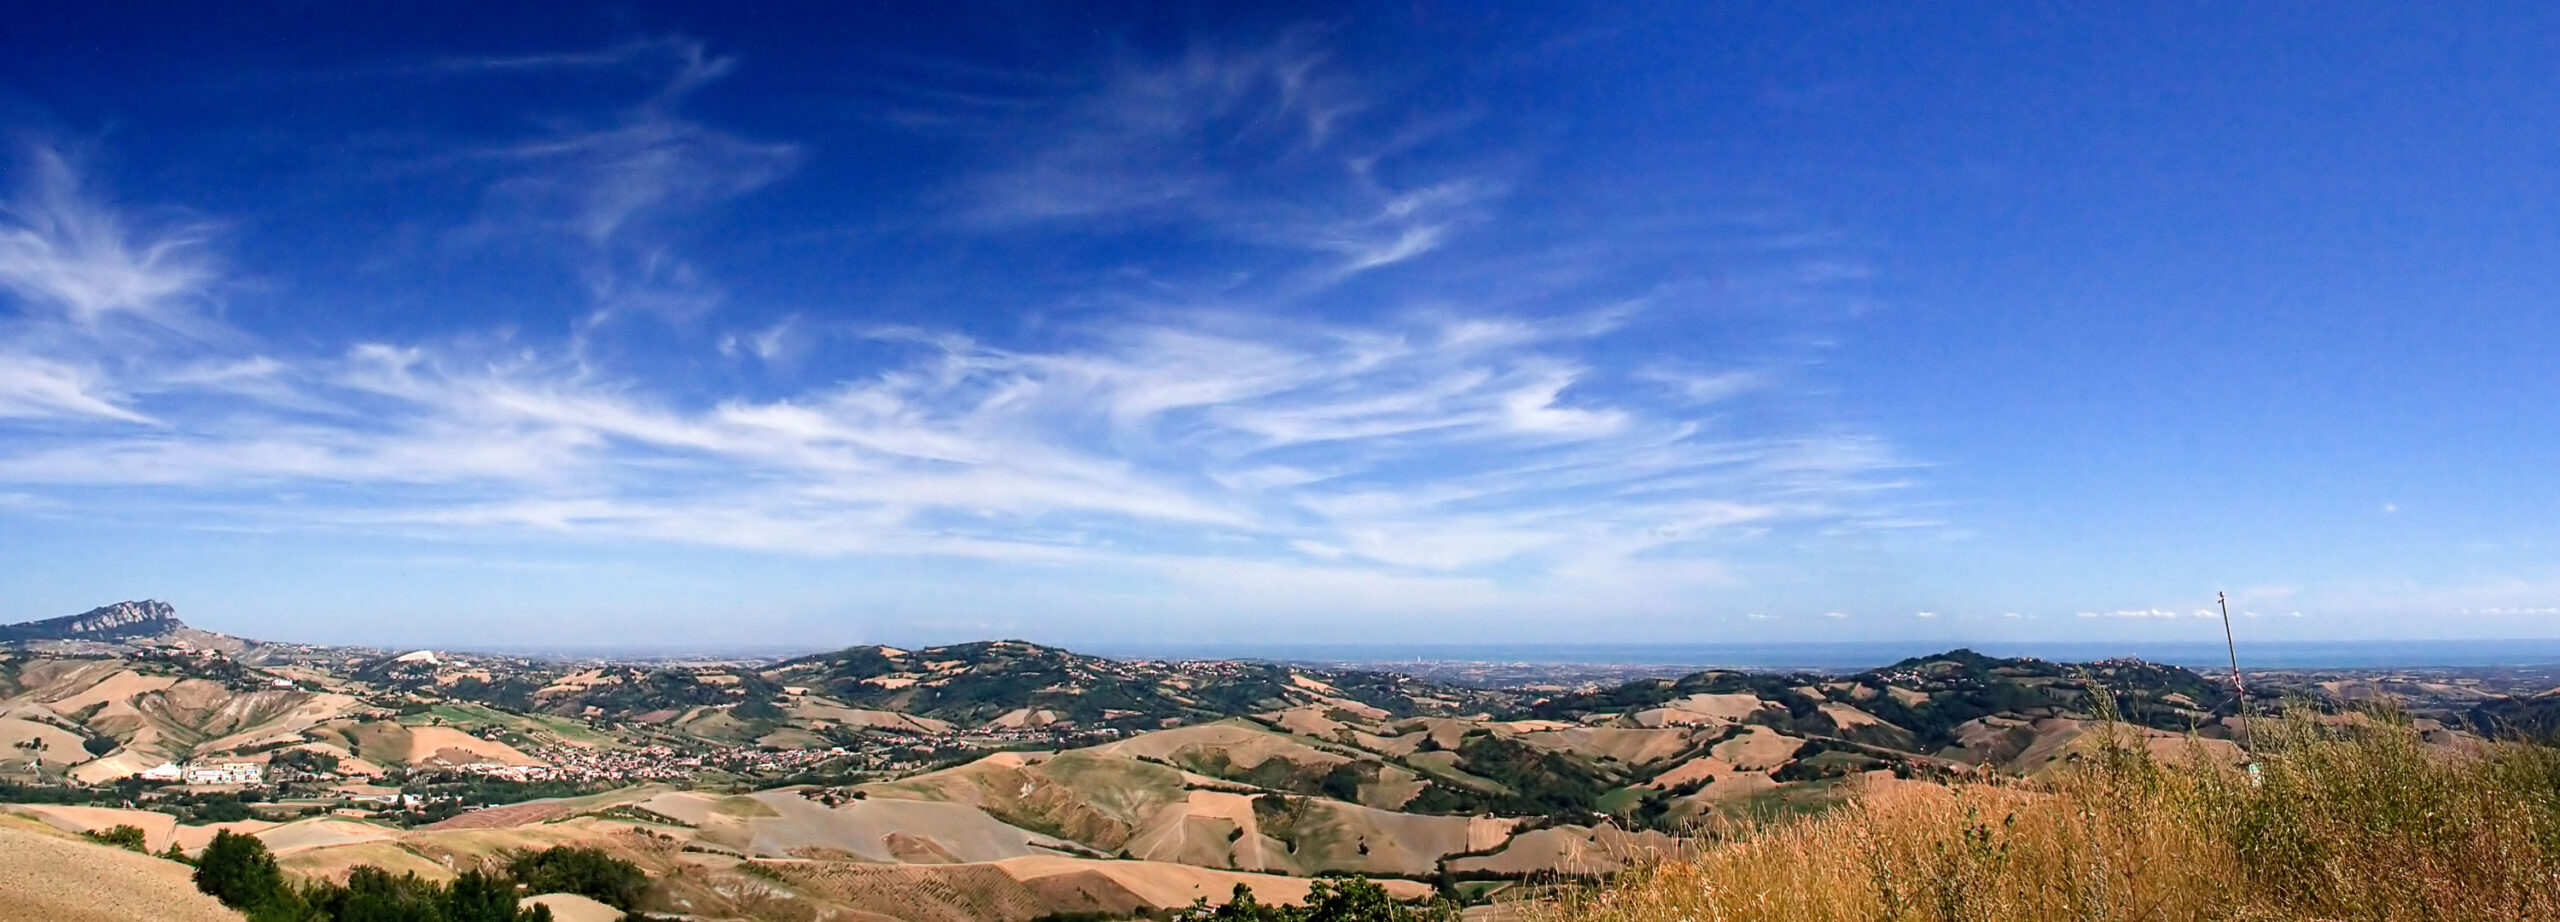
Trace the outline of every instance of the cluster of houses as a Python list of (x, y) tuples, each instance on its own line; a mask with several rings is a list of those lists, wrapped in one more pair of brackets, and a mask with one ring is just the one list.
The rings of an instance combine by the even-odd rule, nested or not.
[(694, 751), (654, 745), (620, 750), (557, 746), (537, 748), (531, 753), (551, 764), (520, 766), (479, 763), (454, 766), (455, 771), (519, 781), (562, 779), (589, 781), (682, 781), (709, 767), (744, 773), (783, 773), (858, 753), (842, 747), (777, 750), (744, 747)]
[(234, 784), (253, 785), (263, 783), (264, 766), (254, 762), (210, 762), (181, 764), (174, 762), (165, 763), (136, 773), (136, 777), (149, 781), (182, 782), (188, 784)]

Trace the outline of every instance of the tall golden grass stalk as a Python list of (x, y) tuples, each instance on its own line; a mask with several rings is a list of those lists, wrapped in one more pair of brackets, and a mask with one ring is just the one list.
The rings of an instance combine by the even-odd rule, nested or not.
[(2190, 744), (2181, 757), (2161, 758), (2131, 729), (2102, 722), (2076, 761), (2044, 781), (1876, 782), (1843, 807), (1807, 821), (1763, 824), (1528, 911), (1549, 922), (1902, 922), (1906, 920), (2560, 920), (2560, 750), (2521, 742), (2430, 748), (2403, 715), (2381, 712), (2343, 721), (2297, 706), (2258, 727), (2257, 777)]

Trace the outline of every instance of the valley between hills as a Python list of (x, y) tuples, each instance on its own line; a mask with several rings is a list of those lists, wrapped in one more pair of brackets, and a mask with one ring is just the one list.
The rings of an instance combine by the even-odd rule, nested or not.
[[(361, 865), (441, 880), (478, 861), (561, 844), (601, 849), (648, 872), (645, 911), (708, 919), (1031, 919), (1159, 914), (1248, 885), (1266, 901), (1300, 901), (1319, 875), (1364, 874), (1400, 898), (1448, 896), (1498, 916), (1501, 898), (1558, 878), (1595, 877), (1679, 848), (1728, 820), (1821, 811), (1862, 790), (1988, 776), (2036, 777), (2075, 762), (2100, 738), (2091, 705), (2102, 690), (2140, 744), (2162, 761), (2238, 762), (2239, 707), (2228, 682), (2134, 659), (2068, 664), (1951, 651), (1854, 672), (1781, 674), (1711, 669), (1674, 678), (1480, 687), (1383, 672), (1265, 662), (1120, 660), (1011, 640), (910, 649), (875, 646), (756, 661), (591, 661), (258, 642), (194, 629), (162, 602), (125, 602), (75, 616), (0, 627), (0, 833), (21, 839), (134, 827), (151, 853), (200, 851), (222, 830), (259, 838), (292, 875), (339, 880)], [(2394, 701), (2432, 745), (2560, 727), (2560, 677), (2540, 672), (2253, 673), (2254, 711), (2290, 698), (2334, 711), (2376, 699)]]

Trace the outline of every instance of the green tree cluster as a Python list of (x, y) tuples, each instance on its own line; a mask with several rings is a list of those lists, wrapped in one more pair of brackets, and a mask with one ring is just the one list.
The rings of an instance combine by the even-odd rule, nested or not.
[(82, 835), (94, 841), (127, 849), (133, 851), (147, 853), (146, 834), (142, 829), (131, 825), (120, 824), (107, 829), (83, 832)]
[(412, 874), (394, 875), (373, 866), (360, 866), (351, 871), (345, 883), (313, 882), (298, 886), (288, 883), (262, 841), (225, 830), (218, 833), (197, 861), (194, 879), (199, 889), (247, 916), (251, 922), (552, 922), (548, 907), (519, 905), (519, 881), (510, 876), (469, 869), (447, 884), (429, 881)]
[(537, 852), (523, 852), (512, 857), (507, 864), (508, 874), (532, 893), (574, 893), (628, 911), (635, 907), (649, 886), (649, 879), (636, 865), (612, 857), (600, 849), (565, 846), (556, 846)]
[(308, 773), (330, 773), (339, 770), (341, 760), (333, 754), (315, 749), (287, 749), (275, 753), (270, 757), (269, 770), (290, 770)]

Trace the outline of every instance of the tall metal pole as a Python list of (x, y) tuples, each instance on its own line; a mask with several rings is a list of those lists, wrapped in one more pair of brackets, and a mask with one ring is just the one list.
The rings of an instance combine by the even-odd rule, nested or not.
[(2242, 738), (2241, 742), (2244, 752), (2252, 748), (2253, 742), (2249, 726), (2248, 703), (2244, 681), (2237, 661), (2236, 648), (2228, 607), (2226, 593), (2217, 590), (2217, 599), (2226, 633), (2226, 644), (2230, 657), (2231, 673), (2237, 697), (2236, 709)]

